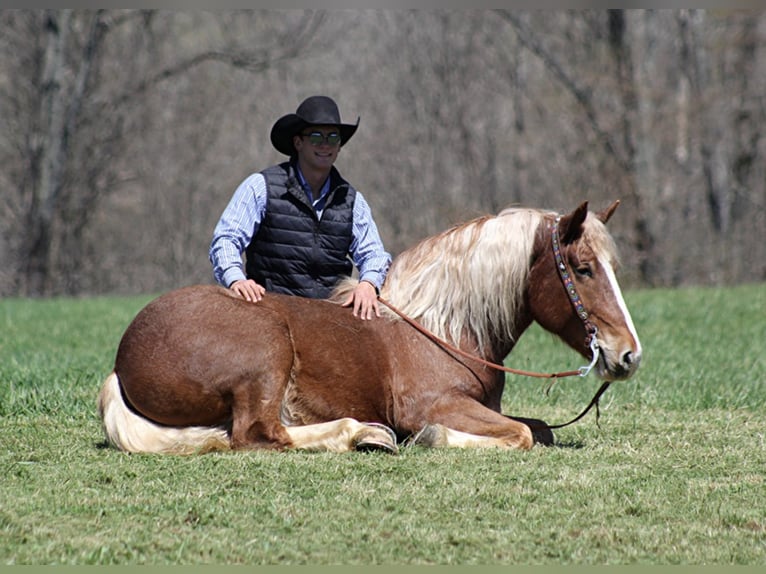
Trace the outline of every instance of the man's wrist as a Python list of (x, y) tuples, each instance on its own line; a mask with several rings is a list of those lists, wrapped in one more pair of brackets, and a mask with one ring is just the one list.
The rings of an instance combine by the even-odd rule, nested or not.
[(372, 280), (368, 279), (367, 279), (360, 280), (360, 283), (363, 282), (370, 284), (374, 289), (377, 296), (380, 292), (379, 288)]

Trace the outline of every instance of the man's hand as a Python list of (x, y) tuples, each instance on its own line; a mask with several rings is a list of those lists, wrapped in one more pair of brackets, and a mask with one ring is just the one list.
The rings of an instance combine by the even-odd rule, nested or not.
[(229, 287), (229, 288), (247, 301), (252, 302), (257, 302), (261, 300), (265, 292), (265, 288), (251, 279), (239, 280), (233, 282)]
[(380, 311), (375, 287), (369, 281), (360, 281), (359, 283), (343, 304), (343, 306), (353, 306), (353, 315), (357, 316), (363, 320), (370, 320), (375, 316), (380, 317)]

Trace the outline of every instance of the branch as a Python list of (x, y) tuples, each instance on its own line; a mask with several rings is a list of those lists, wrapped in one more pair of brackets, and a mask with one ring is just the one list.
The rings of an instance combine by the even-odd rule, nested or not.
[(553, 75), (573, 96), (585, 113), (589, 123), (606, 151), (625, 172), (632, 172), (632, 164), (619, 153), (611, 135), (600, 126), (597, 113), (589, 90), (579, 86), (575, 80), (567, 74), (565, 70), (555, 58), (537, 39), (532, 31), (513, 13), (507, 10), (495, 10), (497, 14), (510, 23), (516, 32), (521, 44), (540, 59)]
[(200, 53), (161, 70), (155, 75), (140, 83), (110, 102), (113, 105), (120, 106), (167, 80), (183, 74), (203, 64), (210, 62), (220, 63), (252, 73), (259, 73), (274, 65), (300, 56), (309, 45), (315, 36), (314, 32), (321, 26), (327, 15), (323, 10), (318, 12), (306, 12), (302, 21), (295, 30), (289, 33), (289, 38), (276, 43), (280, 48), (284, 48), (282, 53), (274, 55), (268, 51), (264, 54), (259, 54), (253, 51), (239, 51), (231, 50), (227, 51), (211, 50)]

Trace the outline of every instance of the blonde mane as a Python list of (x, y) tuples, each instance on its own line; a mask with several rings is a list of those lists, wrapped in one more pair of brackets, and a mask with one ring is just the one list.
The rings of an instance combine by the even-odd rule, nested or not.
[(484, 348), (492, 335), (510, 339), (516, 313), (522, 299), (537, 229), (547, 212), (530, 209), (515, 208), (505, 210), (496, 216), (485, 216), (457, 226), (423, 241), (400, 254), (392, 265), (380, 295), (440, 337), (457, 343), (465, 333), (472, 334), (479, 349)]

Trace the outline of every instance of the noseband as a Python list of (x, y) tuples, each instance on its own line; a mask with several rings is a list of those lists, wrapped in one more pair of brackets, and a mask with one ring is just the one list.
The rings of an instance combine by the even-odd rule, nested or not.
[[(498, 370), (523, 376), (554, 379), (565, 377), (576, 376), (584, 377), (588, 375), (599, 359), (599, 347), (596, 336), (598, 331), (596, 325), (591, 322), (587, 311), (578, 294), (571, 275), (561, 251), (558, 228), (561, 217), (557, 216), (551, 227), (552, 246), (556, 268), (575, 312), (582, 321), (586, 331), (586, 345), (591, 349), (592, 357), (590, 364), (571, 371), (567, 371), (556, 373), (540, 373), (515, 369), (487, 361), (464, 351), (438, 337), (398, 309), (385, 299), (379, 296), (379, 301), (405, 321), (438, 344), (452, 352)], [(576, 417), (568, 422), (556, 425), (534, 425), (533, 430), (558, 429), (572, 424), (583, 418), (595, 405), (598, 422), (599, 415), (598, 405), (600, 398), (610, 385), (612, 381), (605, 381), (598, 390), (586, 408)]]

